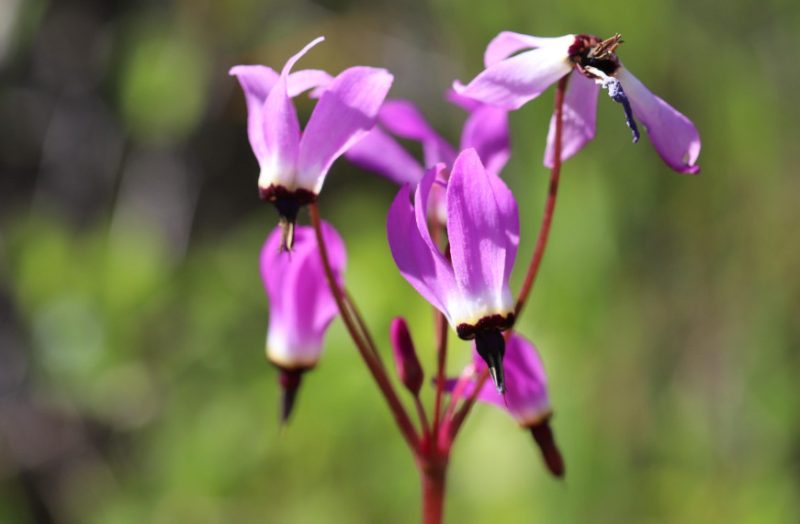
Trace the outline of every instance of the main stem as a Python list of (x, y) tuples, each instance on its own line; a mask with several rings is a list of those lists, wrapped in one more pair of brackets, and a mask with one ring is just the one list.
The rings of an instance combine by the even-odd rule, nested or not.
[(559, 81), (556, 94), (555, 107), (555, 130), (553, 158), (548, 195), (535, 248), (515, 309), (515, 315), (518, 319), (529, 295), (538, 272), (548, 240), (558, 191), (561, 167), (562, 134), (563, 128), (563, 110), (564, 98), (569, 76), (568, 74)]
[(375, 348), (371, 346), (359, 332), (358, 326), (351, 316), (344, 294), (334, 276), (321, 226), (321, 220), (316, 202), (309, 205), (311, 218), (327, 280), (343, 321), (361, 356), (386, 400), (402, 434), (411, 448), (416, 453), (419, 448), (419, 440), (415, 428), (402, 404), (396, 394), (392, 385), (375, 355)]
[(422, 494), (422, 524), (441, 524), (443, 520), (445, 496), (445, 491), (447, 464), (447, 456), (438, 454), (420, 457), (419, 466)]

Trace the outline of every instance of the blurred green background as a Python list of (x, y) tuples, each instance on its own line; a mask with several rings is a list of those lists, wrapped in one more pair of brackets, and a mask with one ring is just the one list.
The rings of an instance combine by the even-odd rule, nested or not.
[[(502, 412), (478, 406), (454, 449), (446, 511), (448, 522), (647, 523), (800, 523), (800, 243), (799, 108), (800, 3), (788, 0), (734, 1), (485, 2), (457, 0), (406, 1), (2, 0), (0, 4), (0, 522), (131, 523), (151, 522), (406, 523), (418, 520), (418, 482), (413, 462), (372, 382), (337, 320), (330, 333), (323, 361), (304, 383), (295, 418), (283, 434), (278, 429), (276, 372), (262, 356), (268, 309), (257, 270), (257, 254), (276, 217), (256, 196), (257, 165), (246, 140), (244, 99), (227, 69), (240, 62), (278, 66), (314, 36), (328, 37), (300, 65), (335, 72), (356, 63), (387, 67), (397, 76), (391, 96), (414, 99), (443, 134), (456, 142), (464, 114), (440, 97), (453, 78), (467, 80), (480, 70), (483, 47), (502, 29), (552, 37), (566, 33), (623, 34), (622, 60), (648, 86), (694, 120), (703, 138), (700, 177), (672, 174), (645, 140), (633, 147), (619, 107), (600, 97), (597, 139), (565, 166), (550, 248), (519, 330), (538, 344), (549, 372), (556, 433), (569, 468), (564, 483), (548, 478), (530, 438)], [(330, 175), (320, 203), (323, 214), (344, 234), (349, 250), (348, 283), (386, 352), (390, 319), (401, 314), (408, 318), (429, 373), (433, 362), (431, 311), (395, 271), (384, 235), (385, 212), (397, 188), (340, 160)], [(541, 162), (553, 91), (512, 115), (514, 156), (503, 174), (519, 200), (524, 234), (514, 283), (520, 282), (535, 237), (548, 179)], [(451, 341), (451, 373), (468, 361), (467, 344)], [(302, 98), (301, 116), (313, 105)]]

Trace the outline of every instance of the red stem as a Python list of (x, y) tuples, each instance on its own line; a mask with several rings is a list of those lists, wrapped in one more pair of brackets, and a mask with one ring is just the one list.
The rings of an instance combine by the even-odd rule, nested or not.
[(437, 325), (438, 336), (437, 359), (437, 367), (436, 390), (433, 421), (433, 441), (436, 442), (438, 436), (441, 420), (442, 401), (444, 392), (445, 382), (445, 375), (447, 347), (447, 338), (449, 326), (447, 320), (443, 314), (439, 313)]
[(435, 455), (422, 458), (419, 462), (419, 467), (422, 492), (422, 520), (423, 524), (441, 524), (443, 521), (447, 463), (447, 456)]
[(396, 394), (393, 387), (380, 363), (374, 353), (374, 348), (370, 348), (367, 343), (358, 332), (358, 327), (352, 318), (343, 293), (335, 279), (330, 263), (327, 247), (322, 232), (319, 212), (316, 202), (309, 205), (312, 224), (315, 232), (326, 277), (342, 318), (349, 333), (379, 388), (383, 394), (406, 441), (415, 452), (419, 451), (420, 444), (415, 428), (402, 404)]
[(565, 75), (559, 82), (556, 93), (555, 106), (556, 115), (553, 160), (548, 195), (535, 248), (515, 309), (515, 315), (518, 319), (529, 295), (538, 272), (547, 243), (552, 222), (560, 178), (563, 118), (563, 106), (565, 93), (569, 75)]

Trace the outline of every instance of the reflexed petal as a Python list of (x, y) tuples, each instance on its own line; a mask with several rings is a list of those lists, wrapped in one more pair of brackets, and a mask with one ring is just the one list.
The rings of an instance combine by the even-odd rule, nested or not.
[[(324, 70), (309, 69), (295, 72), (290, 74), (288, 78), (288, 95), (293, 98), (310, 89), (316, 90), (320, 88), (325, 88), (334, 78)], [(312, 97), (316, 94), (312, 92)]]
[[(514, 334), (508, 341), (504, 358), (504, 368), (507, 390), (504, 398), (489, 381), (485, 383), (478, 396), (478, 400), (495, 405), (509, 412), (521, 426), (531, 426), (540, 422), (552, 413), (547, 388), (547, 379), (541, 359), (534, 345), (518, 334)], [(473, 349), (473, 364), (478, 374), (487, 367), (482, 358)], [(474, 389), (474, 381), (469, 390), (464, 395), (469, 395)]]
[(418, 141), (422, 143), (425, 159), (425, 168), (431, 167), (440, 162), (451, 164), (456, 155), (451, 145), (431, 127), (417, 107), (411, 101), (395, 99), (386, 102), (381, 109), (378, 117), (381, 125), (391, 133), (402, 138)]
[(269, 92), (278, 80), (279, 76), (273, 69), (262, 65), (239, 65), (231, 68), (229, 74), (237, 77), (244, 93), (248, 114), (248, 135), (251, 147), (257, 159), (261, 162), (267, 157), (267, 148), (264, 138), (263, 129), (263, 105)]
[(300, 137), (300, 128), (295, 108), (289, 96), (288, 87), (288, 77), (294, 64), (313, 47), (324, 40), (322, 36), (307, 44), (300, 52), (290, 58), (286, 63), (277, 82), (267, 96), (263, 109), (263, 134), (267, 152), (266, 158), (261, 159), (261, 173), (259, 179), (259, 186), (265, 188), (272, 184), (282, 185), (293, 189), (295, 169), (297, 162)]
[(333, 161), (352, 145), (362, 138), (374, 125), (376, 116), (394, 78), (386, 70), (367, 67), (352, 67), (339, 74), (322, 94), (311, 116), (300, 143), (298, 161), (298, 186), (318, 193)]
[(568, 59), (568, 49), (574, 39), (565, 37), (569, 42), (564, 41), (564, 45), (552, 45), (527, 51), (496, 63), (486, 69), (465, 86), (456, 83), (452, 86), (459, 94), (473, 98), (479, 101), (512, 110), (520, 107), (540, 94), (551, 85), (570, 72), (572, 65)]
[(526, 49), (545, 47), (551, 45), (561, 45), (562, 39), (571, 38), (574, 43), (574, 35), (568, 35), (564, 37), (538, 37), (507, 31), (498, 34), (487, 46), (484, 56), (484, 63), (485, 67), (489, 67), (519, 51)]
[(450, 321), (450, 314), (446, 307), (455, 290), (455, 285), (452, 269), (437, 250), (433, 250), (423, 237), (418, 227), (415, 212), (410, 202), (410, 190), (408, 186), (404, 186), (397, 195), (390, 209), (387, 220), (387, 232), (390, 249), (395, 262), (404, 278), (430, 303), (444, 314)]
[[(597, 104), (598, 95), (600, 87), (592, 80), (577, 71), (573, 71), (570, 77), (564, 99), (561, 152), (561, 162), (565, 161), (583, 148), (595, 136)], [(555, 133), (555, 111), (551, 118), (547, 141), (544, 164), (547, 168), (552, 168), (554, 159)]]
[(508, 114), (506, 110), (486, 105), (482, 105), (473, 109), (464, 125), (461, 138), (461, 150), (472, 148), (476, 150), (487, 172), (498, 175), (507, 162), (510, 156), (510, 144)]
[[(261, 254), (261, 271), (270, 302), (270, 323), (268, 335), (268, 352), (271, 360), (286, 367), (313, 366), (319, 356), (325, 331), (339, 311), (326, 280), (313, 229), (307, 226), (297, 228), (292, 252), (280, 250), (281, 233), (279, 227), (272, 233), (265, 244)], [(342, 239), (330, 224), (323, 222), (323, 232), (329, 252), (332, 269), (338, 281), (342, 283), (346, 260), (346, 252)]]
[(464, 322), (473, 324), (483, 316), (508, 313), (513, 306), (508, 281), (516, 254), (519, 232), (518, 212), (513, 196), (499, 177), (487, 173), (474, 149), (467, 149), (460, 154), (453, 166), (447, 189), (447, 226), (451, 257), (457, 285), (465, 302), (460, 313), (465, 317), (456, 319), (459, 323)]
[(353, 163), (366, 170), (372, 171), (399, 184), (409, 184), (414, 188), (424, 175), (424, 170), (417, 160), (412, 156), (394, 139), (378, 127), (375, 127), (363, 138), (345, 152), (345, 157)]
[(695, 174), (699, 172), (700, 168), (696, 163), (701, 147), (701, 143), (698, 131), (692, 121), (657, 96), (653, 94), (634, 76), (625, 67), (620, 67), (615, 76), (620, 82), (627, 96), (636, 118), (640, 120), (645, 126), (655, 149), (666, 163), (673, 169), (682, 173)]

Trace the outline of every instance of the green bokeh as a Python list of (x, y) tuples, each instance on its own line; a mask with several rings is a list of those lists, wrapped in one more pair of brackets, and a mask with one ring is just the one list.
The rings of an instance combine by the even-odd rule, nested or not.
[[(555, 431), (567, 460), (568, 478), (560, 483), (547, 477), (529, 436), (500, 411), (479, 405), (456, 445), (449, 475), (448, 522), (751, 524), (796, 522), (800, 517), (800, 392), (796, 375), (800, 365), (800, 273), (798, 152), (800, 112), (796, 99), (800, 3), (776, 0), (726, 3), (661, 0), (637, 4), (616, 0), (601, 3), (437, 1), (413, 4), (415, 15), (400, 15), (393, 4), (347, 2), (291, 7), (289, 2), (235, 2), (176, 2), (170, 15), (130, 14), (118, 22), (119, 59), (109, 81), (132, 144), (186, 144), (207, 119), (232, 120), (244, 135), (244, 107), (226, 68), (238, 62), (263, 62), (275, 67), (317, 33), (329, 38), (303, 65), (336, 68), (362, 63), (399, 69), (394, 96), (410, 97), (432, 113), (434, 124), (455, 141), (462, 115), (436, 98), (456, 75), (464, 81), (479, 71), (485, 43), (501, 29), (551, 36), (574, 31), (625, 35), (620, 57), (644, 83), (693, 119), (702, 134), (701, 176), (676, 175), (664, 166), (645, 138), (634, 147), (618, 107), (600, 95), (597, 139), (565, 165), (552, 238), (531, 302), (517, 327), (539, 346), (549, 373)], [(30, 339), (36, 388), (43, 401), (114, 427), (120, 441), (103, 461), (88, 461), (60, 498), (68, 522), (109, 523), (147, 522), (408, 523), (418, 519), (418, 483), (413, 462), (368, 374), (337, 320), (328, 336), (323, 360), (304, 382), (295, 419), (283, 433), (277, 428), (277, 376), (262, 355), (268, 310), (255, 263), (261, 243), (274, 224), (274, 211), (262, 207), (194, 237), (184, 255), (177, 256), (153, 222), (101, 220), (81, 229), (37, 206), (4, 222), (3, 273)], [(396, 188), (338, 161), (319, 202), (323, 213), (342, 233), (349, 249), (348, 283), (388, 359), (388, 325), (396, 314), (407, 317), (429, 374), (433, 361), (431, 311), (396, 272), (385, 240), (385, 213)], [(503, 174), (519, 200), (523, 235), (514, 283), (517, 287), (533, 245), (548, 183), (541, 163), (552, 92), (511, 115), (514, 156)], [(0, 491), (0, 520), (26, 522), (16, 491)], [(467, 344), (450, 341), (450, 372), (456, 373), (468, 359)]]

